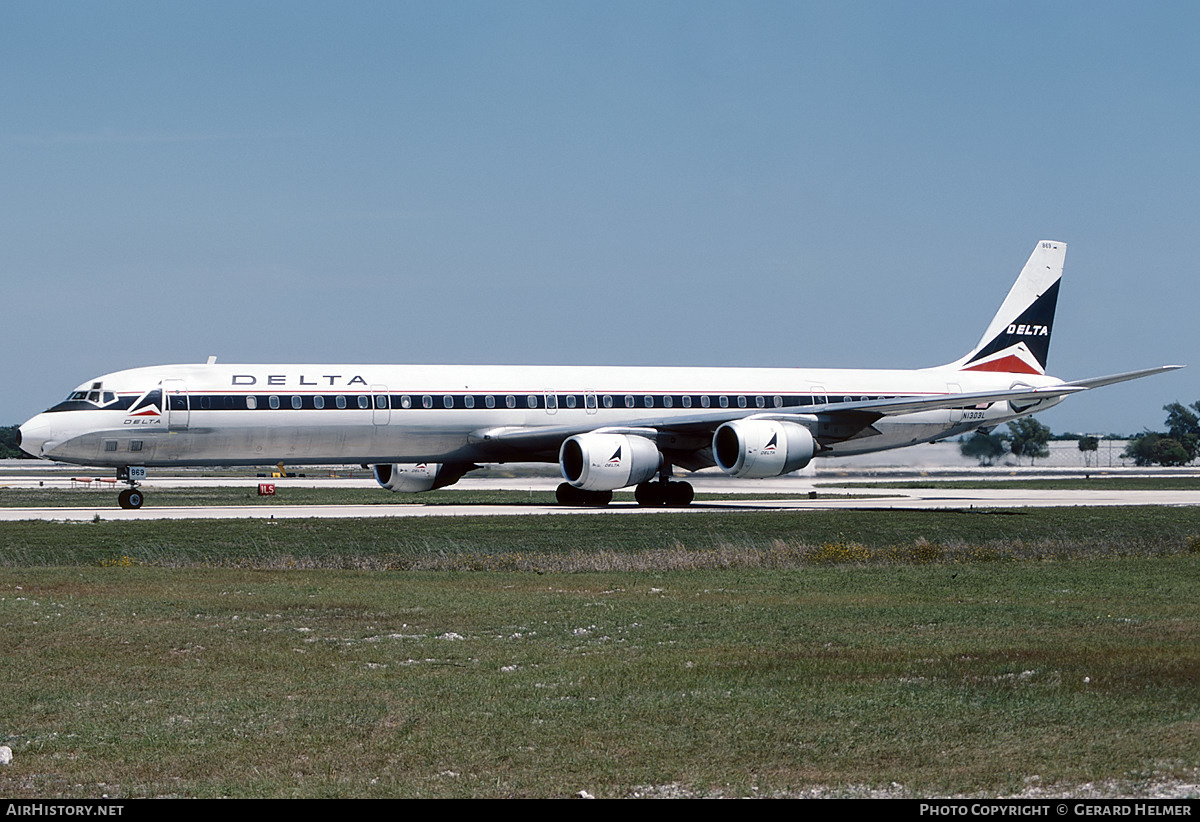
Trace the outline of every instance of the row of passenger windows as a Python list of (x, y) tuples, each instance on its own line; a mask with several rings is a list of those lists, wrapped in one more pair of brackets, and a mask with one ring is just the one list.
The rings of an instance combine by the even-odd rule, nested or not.
[[(424, 408), (464, 409), (483, 408), (575, 409), (581, 407), (591, 410), (598, 408), (760, 408), (810, 405), (818, 403), (863, 400), (869, 397), (836, 396), (827, 398), (821, 395), (784, 397), (779, 395), (598, 395), (589, 393), (582, 395), (573, 394), (481, 395), (331, 395), (198, 396), (191, 399), (191, 408), (200, 410), (281, 409), (401, 409)], [(173, 396), (171, 402), (172, 409), (185, 410), (184, 396)]]

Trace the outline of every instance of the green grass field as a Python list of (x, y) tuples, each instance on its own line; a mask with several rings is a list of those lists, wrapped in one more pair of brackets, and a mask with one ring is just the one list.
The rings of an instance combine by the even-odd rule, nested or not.
[(1142, 795), (1196, 783), (1200, 767), (1200, 512), (1185, 507), (964, 512), (765, 512), (566, 517), (461, 517), (411, 520), (0, 523), (0, 741), (15, 752), (12, 766), (0, 769), (0, 794), (9, 797), (571, 796), (698, 795), (1012, 795), (1035, 788), (1066, 796), (1089, 784), (1111, 795)]

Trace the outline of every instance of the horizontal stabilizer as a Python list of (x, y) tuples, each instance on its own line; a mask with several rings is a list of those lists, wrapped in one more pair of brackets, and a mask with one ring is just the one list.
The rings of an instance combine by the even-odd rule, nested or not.
[(1128, 372), (1100, 377), (1071, 381), (1065, 384), (1090, 389), (1169, 372), (1183, 368), (1183, 365), (1166, 365), (1154, 368)]

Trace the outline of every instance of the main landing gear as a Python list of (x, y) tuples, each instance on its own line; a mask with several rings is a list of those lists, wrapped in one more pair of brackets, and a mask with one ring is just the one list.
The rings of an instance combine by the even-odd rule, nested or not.
[(117, 480), (126, 483), (131, 487), (119, 493), (118, 498), (119, 505), (123, 509), (139, 509), (143, 505), (144, 495), (138, 487), (140, 480), (146, 479), (146, 468), (138, 466), (127, 466), (117, 470)]
[[(635, 499), (640, 507), (685, 507), (691, 504), (694, 497), (693, 487), (687, 482), (661, 479), (657, 481), (639, 483), (635, 489)], [(556, 488), (556, 499), (559, 504), (594, 507), (605, 507), (612, 501), (613, 491), (584, 491), (564, 482)]]
[(556, 499), (559, 504), (594, 507), (601, 507), (606, 506), (612, 501), (613, 491), (589, 491), (577, 488), (564, 481), (556, 488)]
[(635, 489), (635, 498), (639, 506), (648, 507), (688, 507), (694, 499), (694, 490), (690, 483), (683, 481), (674, 481), (664, 478), (657, 481), (638, 484)]

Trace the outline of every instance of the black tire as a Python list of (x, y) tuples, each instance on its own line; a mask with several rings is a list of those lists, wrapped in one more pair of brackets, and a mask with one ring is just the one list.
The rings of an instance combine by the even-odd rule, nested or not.
[(559, 504), (566, 505), (597, 507), (603, 507), (612, 502), (613, 491), (588, 491), (577, 488), (564, 481), (556, 488), (556, 499)]
[(566, 482), (562, 482), (556, 489), (556, 501), (561, 505), (578, 505), (583, 504), (583, 492)]
[(663, 483), (657, 482), (645, 482), (637, 485), (635, 489), (635, 500), (639, 506), (648, 507), (655, 507), (665, 505), (665, 497), (663, 489)]
[(610, 504), (614, 493), (611, 490), (607, 491), (583, 491), (583, 504), (592, 507), (604, 507)]
[(123, 491), (119, 494), (118, 501), (121, 508), (129, 510), (141, 509), (144, 501), (144, 497), (141, 491), (137, 489), (131, 488)]
[(690, 505), (694, 498), (694, 488), (687, 482), (670, 482), (666, 489), (666, 505), (673, 507), (686, 507)]

